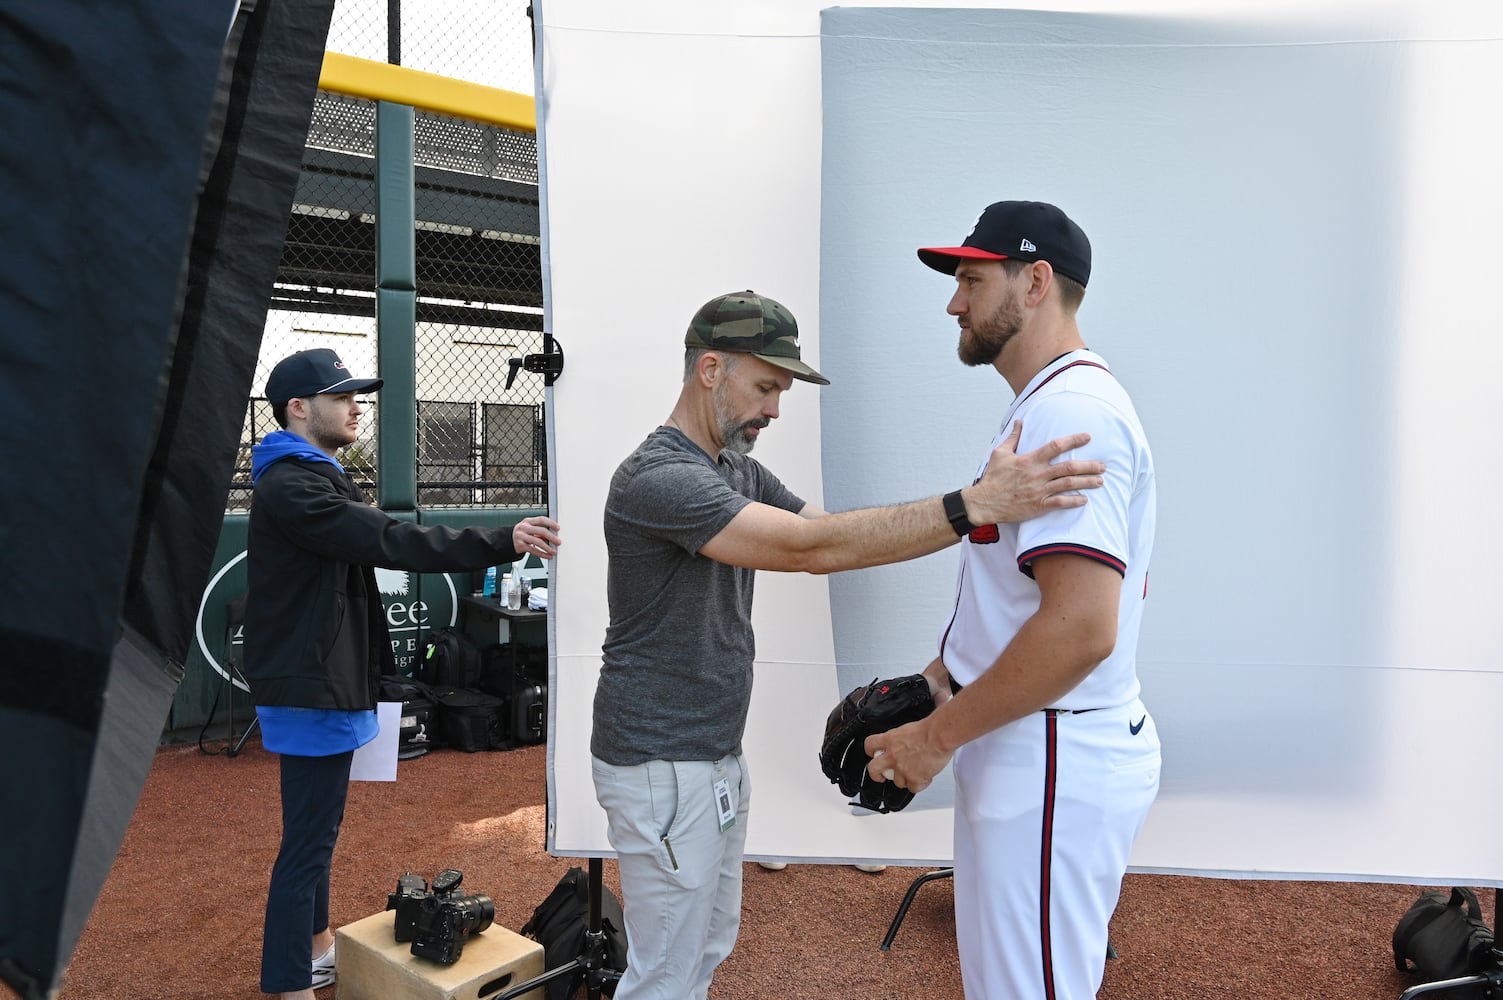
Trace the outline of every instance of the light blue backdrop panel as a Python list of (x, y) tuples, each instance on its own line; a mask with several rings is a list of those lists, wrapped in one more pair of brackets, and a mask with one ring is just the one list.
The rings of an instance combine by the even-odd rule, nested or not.
[[(954, 281), (919, 264), (915, 247), (959, 244), (988, 202), (1016, 198), (1055, 201), (1082, 225), (1094, 244), (1094, 272), (1079, 320), (1088, 345), (1105, 356), (1133, 396), (1152, 443), (1159, 475), (1158, 535), (1139, 663), (1147, 700), (1165, 737), (1164, 798), (1233, 789), (1318, 797), (1334, 809), (1374, 776), (1372, 732), (1350, 725), (1376, 710), (1358, 667), (1389, 665), (1380, 626), (1391, 587), (1385, 559), (1393, 514), (1386, 499), (1397, 471), (1384, 458), (1394, 421), (1384, 404), (1397, 379), (1393, 285), (1402, 240), (1394, 106), (1405, 81), (1404, 46), (1275, 27), (1016, 10), (837, 9), (822, 12), (823, 114), (821, 369), (833, 382), (821, 392), (826, 507), (835, 510), (928, 496), (967, 484), (1012, 395), (993, 368), (965, 369), (954, 356), (958, 329), (945, 309)], [(916, 562), (831, 578), (832, 610), (842, 689), (927, 664), (952, 606), (954, 550)]]

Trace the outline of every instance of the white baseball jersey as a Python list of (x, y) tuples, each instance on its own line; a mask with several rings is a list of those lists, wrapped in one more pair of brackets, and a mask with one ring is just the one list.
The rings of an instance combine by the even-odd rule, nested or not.
[(1030, 714), (962, 746), (956, 753), (955, 903), (962, 974), (968, 1000), (1078, 1000), (1095, 995), (1102, 980), (1110, 917), (1116, 905), (1131, 848), (1157, 792), (1161, 745), (1152, 719), (1140, 700), (1135, 658), (1154, 530), (1155, 487), (1151, 454), (1131, 402), (1097, 355), (1078, 349), (1051, 362), (1020, 393), (987, 454), (1022, 419), (1021, 453), (1059, 437), (1086, 430), (1092, 441), (1069, 457), (1105, 461), (1104, 486), (1089, 492), (1086, 506), (1052, 512), (1021, 524), (982, 525), (963, 542), (955, 611), (941, 638), (942, 659), (956, 682), (970, 684), (989, 668), (1040, 604), (1040, 592), (1031, 575), (1031, 561), (1047, 554), (1069, 553), (1101, 561), (1123, 574), (1115, 650), (1092, 673), (1047, 710)]
[(1063, 458), (1098, 459), (1107, 464), (1103, 487), (1089, 491), (1086, 506), (1050, 512), (1021, 524), (981, 525), (962, 542), (955, 611), (940, 638), (940, 651), (950, 675), (961, 685), (973, 683), (991, 665), (1041, 603), (1039, 590), (1032, 577), (1031, 560), (1047, 554), (1070, 553), (1101, 561), (1124, 575), (1115, 651), (1052, 708), (1095, 709), (1121, 705), (1137, 697), (1136, 650), (1155, 526), (1155, 491), (1152, 455), (1131, 401), (1097, 354), (1079, 349), (1050, 362), (1020, 393), (987, 451), (987, 457), (1010, 431), (1015, 419), (1024, 421), (1018, 453), (1028, 452), (1053, 439), (1085, 430), (1093, 436), (1089, 444)]

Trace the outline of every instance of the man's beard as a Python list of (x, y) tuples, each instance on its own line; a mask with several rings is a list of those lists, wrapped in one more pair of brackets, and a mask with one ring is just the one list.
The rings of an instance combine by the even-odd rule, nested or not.
[(716, 386), (712, 398), (717, 422), (723, 441), (723, 449), (742, 454), (750, 453), (756, 442), (756, 438), (746, 433), (749, 427), (764, 428), (771, 422), (765, 418), (751, 421), (739, 421), (724, 405), (724, 396), (721, 386)]
[(958, 358), (969, 367), (993, 364), (1009, 341), (1021, 331), (1023, 320), (1023, 312), (1020, 303), (1010, 294), (990, 315), (983, 317), (972, 317), (970, 328), (962, 328), (962, 333), (957, 349)]
[(314, 409), (311, 414), (307, 427), (309, 442), (326, 452), (335, 452), (352, 443), (352, 436), (342, 420), (331, 420), (322, 409)]

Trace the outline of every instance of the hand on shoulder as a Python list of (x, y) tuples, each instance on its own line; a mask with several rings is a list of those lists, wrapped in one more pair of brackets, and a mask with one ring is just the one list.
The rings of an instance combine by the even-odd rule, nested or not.
[(1022, 522), (1052, 510), (1082, 506), (1089, 501), (1080, 491), (1098, 488), (1103, 484), (1104, 462), (1076, 459), (1057, 461), (1061, 455), (1084, 446), (1090, 441), (1090, 434), (1081, 433), (1054, 439), (1034, 451), (1020, 455), (1016, 452), (1022, 428), (1020, 421), (1015, 423), (1009, 436), (993, 451), (981, 480), (962, 492), (969, 519), (975, 524)]

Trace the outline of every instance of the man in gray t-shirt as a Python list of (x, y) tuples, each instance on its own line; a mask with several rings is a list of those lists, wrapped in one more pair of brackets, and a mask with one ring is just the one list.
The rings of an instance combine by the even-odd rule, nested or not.
[(594, 782), (618, 859), (629, 947), (628, 968), (615, 991), (616, 1000), (704, 1000), (716, 966), (731, 952), (739, 925), (742, 864), (751, 789), (741, 744), (750, 701), (754, 647), (751, 618), (755, 569), (825, 573), (902, 561), (944, 549), (974, 524), (1013, 522), (1087, 502), (1077, 491), (1100, 486), (1101, 463), (1053, 460), (1088, 441), (1086, 434), (1058, 439), (1028, 455), (1015, 455), (1017, 430), (995, 451), (981, 480), (959, 491), (909, 504), (830, 514), (808, 505), (747, 454), (778, 412), (779, 399), (795, 379), (826, 385), (829, 381), (801, 360), (796, 321), (781, 303), (749, 291), (718, 296), (696, 312), (685, 338), (684, 384), (673, 412), (615, 471), (606, 503), (609, 623), (595, 702), (591, 745)]
[(711, 760), (739, 751), (750, 699), (754, 645), (751, 622), (754, 570), (694, 555), (753, 500), (796, 513), (806, 504), (751, 457), (726, 450), (716, 462), (679, 430), (661, 426), (615, 471), (606, 505), (606, 535), (609, 552), (608, 591), (612, 622), (604, 644), (605, 669), (598, 688), (592, 754), (614, 765), (636, 765), (652, 759)]

